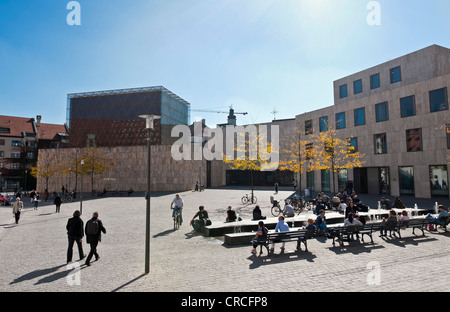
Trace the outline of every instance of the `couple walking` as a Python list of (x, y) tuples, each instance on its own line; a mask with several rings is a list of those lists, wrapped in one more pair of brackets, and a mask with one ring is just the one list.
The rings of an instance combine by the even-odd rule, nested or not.
[(100, 258), (97, 252), (97, 246), (101, 239), (101, 234), (102, 232), (106, 234), (106, 230), (103, 225), (102, 221), (98, 217), (98, 212), (94, 212), (92, 218), (86, 223), (86, 227), (84, 229), (84, 223), (80, 217), (81, 215), (80, 211), (77, 210), (73, 213), (73, 217), (69, 219), (66, 226), (68, 237), (69, 244), (67, 254), (67, 263), (72, 262), (73, 248), (74, 243), (77, 243), (80, 259), (80, 260), (84, 259), (86, 255), (83, 253), (82, 240), (86, 232), (87, 242), (90, 246), (90, 252), (86, 260), (85, 264), (90, 267), (90, 261), (94, 255), (96, 261)]

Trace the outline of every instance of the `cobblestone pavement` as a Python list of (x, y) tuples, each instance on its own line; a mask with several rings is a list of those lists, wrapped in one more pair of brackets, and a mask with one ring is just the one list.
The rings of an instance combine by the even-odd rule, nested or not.
[[(15, 225), (10, 207), (0, 207), (0, 292), (109, 292), (113, 291), (126, 292), (265, 292), (269, 283), (272, 290), (297, 292), (302, 291), (326, 292), (347, 291), (375, 292), (382, 291), (448, 291), (448, 282), (446, 276), (450, 271), (448, 264), (450, 260), (450, 234), (426, 232), (426, 236), (414, 236), (411, 230), (404, 231), (402, 239), (381, 238), (374, 234), (374, 244), (349, 243), (342, 247), (333, 247), (330, 240), (309, 240), (308, 245), (309, 252), (295, 252), (295, 243), (288, 243), (286, 251), (282, 255), (277, 245), (275, 255), (258, 257), (251, 254), (251, 246), (226, 247), (220, 238), (204, 237), (192, 231), (189, 221), (202, 203), (206, 208), (213, 222), (224, 222), (227, 206), (231, 204), (244, 219), (251, 217), (252, 205), (244, 206), (239, 201), (246, 191), (233, 189), (208, 189), (203, 192), (180, 192), (185, 202), (183, 213), (184, 222), (180, 230), (174, 231), (172, 225), (170, 203), (175, 194), (152, 194), (151, 207), (151, 253), (150, 274), (144, 276), (145, 199), (141, 196), (103, 198), (84, 200), (82, 219), (86, 222), (96, 210), (107, 231), (98, 247), (101, 260), (92, 262), (89, 268), (82, 262), (66, 265), (67, 237), (65, 227), (74, 210), (79, 209), (79, 202), (66, 203), (61, 206), (61, 213), (55, 213), (54, 205), (42, 202), (37, 211), (27, 202), (19, 224)], [(255, 190), (264, 214), (269, 215), (271, 190)], [(275, 197), (284, 198), (291, 194), (290, 190), (283, 190)], [(88, 254), (89, 248), (83, 239), (84, 252)], [(74, 246), (74, 260), (78, 260), (78, 251)]]

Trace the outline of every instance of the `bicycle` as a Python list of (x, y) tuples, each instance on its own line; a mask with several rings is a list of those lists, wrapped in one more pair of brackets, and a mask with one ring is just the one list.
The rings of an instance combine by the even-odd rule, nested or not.
[(173, 217), (174, 223), (174, 230), (176, 230), (180, 228), (181, 224), (181, 214), (180, 209), (176, 209), (174, 213), (174, 219)]
[(249, 196), (249, 194), (247, 194), (241, 198), (242, 205), (243, 203), (244, 205), (250, 202), (251, 203), (255, 204), (257, 203), (257, 199), (256, 196), (253, 195), (253, 199), (252, 201), (252, 196)]

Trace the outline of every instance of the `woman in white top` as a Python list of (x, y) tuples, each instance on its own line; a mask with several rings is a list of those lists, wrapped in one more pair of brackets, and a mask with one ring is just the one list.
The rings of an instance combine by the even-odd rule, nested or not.
[(362, 226), (363, 224), (358, 220), (354, 218), (353, 214), (349, 214), (347, 219), (344, 222), (344, 226)]

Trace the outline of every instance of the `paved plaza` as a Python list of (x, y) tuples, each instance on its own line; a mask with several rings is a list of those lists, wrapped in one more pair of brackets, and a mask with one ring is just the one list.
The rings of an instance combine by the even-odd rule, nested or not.
[[(52, 201), (42, 202), (38, 210), (34, 210), (28, 198), (23, 199), (26, 205), (18, 225), (14, 224), (11, 207), (0, 206), (0, 291), (5, 292), (266, 292), (269, 285), (271, 290), (290, 292), (309, 291), (313, 292), (358, 291), (364, 292), (393, 291), (448, 291), (448, 282), (446, 276), (450, 271), (450, 234), (425, 231), (426, 236), (415, 236), (410, 229), (403, 232), (402, 239), (381, 238), (374, 234), (374, 244), (346, 243), (344, 247), (333, 247), (331, 240), (315, 239), (308, 242), (309, 252), (295, 252), (295, 243), (287, 243), (285, 252), (281, 254), (278, 245), (272, 257), (251, 255), (251, 246), (224, 246), (222, 237), (205, 237), (193, 231), (188, 222), (197, 211), (199, 205), (204, 205), (213, 223), (225, 221), (227, 205), (233, 206), (243, 219), (250, 219), (253, 205), (243, 206), (239, 199), (249, 190), (220, 188), (206, 190), (202, 193), (189, 191), (179, 193), (186, 203), (183, 212), (184, 223), (178, 232), (173, 230), (170, 205), (175, 193), (152, 193), (151, 208), (151, 253), (150, 274), (144, 275), (145, 201), (143, 196), (97, 198), (84, 200), (82, 218), (85, 223), (96, 210), (107, 231), (98, 247), (99, 261), (93, 261), (90, 267), (85, 266), (83, 261), (66, 265), (67, 236), (65, 226), (72, 213), (81, 206), (78, 201), (61, 205), (61, 213), (56, 213)], [(265, 216), (270, 217), (270, 196), (274, 195), (272, 189), (257, 189), (255, 193)], [(283, 189), (275, 197), (279, 199), (288, 197), (292, 193), (291, 189)], [(85, 253), (90, 252), (84, 238), (83, 243)], [(78, 251), (74, 246), (74, 261), (78, 260)]]

